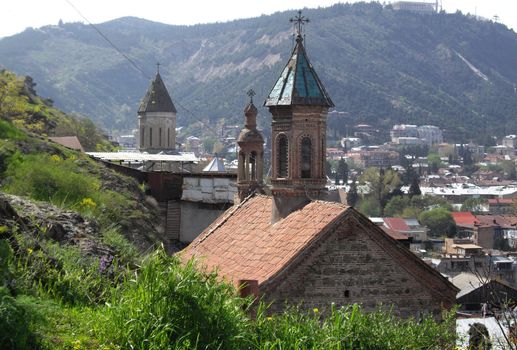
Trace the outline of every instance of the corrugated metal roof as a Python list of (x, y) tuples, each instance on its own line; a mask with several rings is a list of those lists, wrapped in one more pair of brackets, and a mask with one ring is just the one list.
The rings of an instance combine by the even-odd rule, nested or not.
[(223, 161), (221, 161), (218, 157), (214, 157), (210, 163), (203, 169), (203, 172), (225, 172), (226, 170)]
[(167, 162), (198, 162), (199, 160), (194, 153), (181, 153), (177, 155), (157, 154), (151, 154), (136, 152), (87, 152), (87, 154), (95, 158), (108, 161), (140, 162), (146, 161)]
[(321, 82), (307, 56), (303, 44), (302, 36), (298, 36), (296, 45), (292, 52), (291, 57), (264, 103), (265, 106), (314, 105), (333, 107), (334, 105)]

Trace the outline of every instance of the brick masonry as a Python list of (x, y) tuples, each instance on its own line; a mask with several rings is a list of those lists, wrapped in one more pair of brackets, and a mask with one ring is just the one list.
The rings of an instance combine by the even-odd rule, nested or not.
[[(433, 294), (428, 286), (401, 265), (401, 261), (388, 252), (384, 246), (372, 240), (364, 228), (353, 225), (349, 222), (342, 222), (323, 239), (308, 249), (301, 260), (285, 272), (285, 277), (279, 277), (275, 283), (262, 285), (261, 291), (267, 302), (272, 302), (271, 312), (280, 312), (285, 308), (286, 302), (291, 305), (301, 305), (302, 308), (310, 310), (316, 307), (323, 312), (327, 311), (332, 301), (337, 307), (353, 303), (360, 303), (366, 311), (375, 311), (381, 304), (386, 309), (392, 308), (394, 314), (401, 317), (420, 316), (427, 314), (440, 315), (443, 306), (448, 306), (443, 297)], [(455, 292), (451, 290), (449, 297), (453, 301)]]

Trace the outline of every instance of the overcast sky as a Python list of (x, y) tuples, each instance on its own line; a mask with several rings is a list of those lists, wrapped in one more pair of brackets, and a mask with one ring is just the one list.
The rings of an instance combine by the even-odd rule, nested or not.
[[(135, 16), (159, 22), (173, 24), (193, 24), (226, 21), (234, 19), (254, 17), (279, 11), (308, 7), (312, 8), (320, 6), (325, 7), (340, 2), (335, 0), (205, 0), (29, 0), (2, 0), (0, 15), (0, 37), (9, 36), (22, 31), (29, 26), (35, 28), (50, 24), (57, 24), (60, 19), (66, 22), (84, 21), (70, 3), (74, 5), (87, 19), (94, 23), (98, 23), (125, 16)], [(448, 12), (453, 12), (459, 9), (466, 13), (475, 14), (488, 18), (492, 18), (497, 15), (500, 21), (517, 31), (517, 0), (442, 0), (444, 9)]]

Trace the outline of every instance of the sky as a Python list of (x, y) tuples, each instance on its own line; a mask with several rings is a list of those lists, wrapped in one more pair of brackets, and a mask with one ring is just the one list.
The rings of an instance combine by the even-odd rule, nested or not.
[[(83, 18), (79, 15), (76, 9), (92, 23), (98, 23), (125, 16), (134, 16), (158, 22), (183, 25), (226, 21), (234, 19), (255, 17), (280, 11), (304, 8), (326, 7), (341, 1), (333, 0), (2, 0), (0, 15), (0, 38), (18, 33), (29, 27), (36, 28), (47, 25), (56, 25), (60, 19), (65, 22), (84, 22)], [(495, 16), (499, 16), (499, 22), (503, 23), (517, 31), (517, 1), (513, 0), (441, 0), (444, 10), (451, 12), (458, 10), (491, 19)], [(354, 0), (342, 2), (357, 2)]]

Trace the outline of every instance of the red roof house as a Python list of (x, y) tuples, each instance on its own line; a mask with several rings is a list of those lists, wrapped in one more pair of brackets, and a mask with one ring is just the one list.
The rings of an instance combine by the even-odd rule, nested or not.
[(393, 306), (393, 311), (404, 317), (414, 316), (417, 311), (439, 314), (441, 308), (453, 305), (457, 289), (436, 271), (430, 267), (364, 216), (352, 208), (341, 204), (322, 201), (313, 201), (273, 224), (271, 222), (272, 196), (256, 195), (229, 209), (184, 250), (181, 254), (183, 261), (194, 257), (208, 270), (217, 270), (221, 277), (238, 286), (245, 280), (258, 286), (258, 294), (271, 303), (273, 311), (282, 311), (286, 301), (294, 305), (300, 304), (309, 309), (316, 307), (323, 309), (333, 302), (339, 305), (351, 303), (361, 303), (366, 310), (374, 310), (380, 304)]

